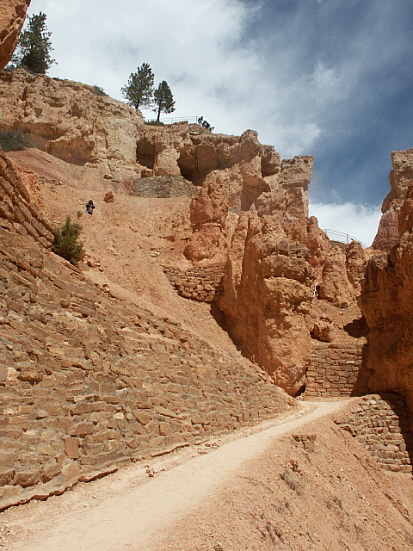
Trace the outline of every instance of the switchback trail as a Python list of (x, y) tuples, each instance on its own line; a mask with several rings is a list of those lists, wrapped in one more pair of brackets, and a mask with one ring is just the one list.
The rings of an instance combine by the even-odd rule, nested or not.
[[(213, 495), (228, 478), (234, 475), (244, 462), (260, 455), (275, 439), (304, 425), (339, 410), (348, 404), (348, 399), (332, 402), (304, 403), (293, 413), (248, 429), (241, 429), (239, 437), (212, 438), (202, 449), (192, 450), (192, 457), (189, 450), (151, 462), (150, 466), (132, 465), (107, 478), (88, 484), (79, 484), (71, 491), (43, 502), (34, 502), (6, 511), (2, 514), (3, 536), (2, 546), (10, 551), (148, 551), (152, 540), (191, 510)], [(217, 441), (223, 442), (217, 448)]]

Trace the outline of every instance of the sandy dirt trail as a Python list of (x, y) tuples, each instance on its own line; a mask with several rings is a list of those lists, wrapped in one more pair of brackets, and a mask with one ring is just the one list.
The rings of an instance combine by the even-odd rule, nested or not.
[(109, 478), (88, 485), (89, 491), (87, 496), (81, 495), (82, 487), (76, 487), (74, 491), (45, 502), (31, 503), (21, 508), (21, 518), (11, 516), (7, 522), (13, 535), (12, 540), (6, 543), (8, 551), (129, 551), (148, 551), (151, 540), (207, 498), (214, 494), (246, 461), (258, 456), (277, 438), (321, 417), (337, 411), (349, 403), (347, 399), (335, 402), (304, 403), (299, 411), (283, 419), (263, 423), (258, 432), (227, 442), (209, 453), (192, 458), (143, 482), (134, 475), (133, 469), (143, 469), (136, 465), (119, 472), (113, 480)]

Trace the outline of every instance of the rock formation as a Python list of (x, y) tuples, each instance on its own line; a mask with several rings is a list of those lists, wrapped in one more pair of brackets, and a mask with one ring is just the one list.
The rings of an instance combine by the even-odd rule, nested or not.
[[(94, 87), (70, 81), (53, 79), (45, 75), (32, 75), (20, 68), (12, 72), (3, 73), (0, 77), (1, 96), (0, 101), (1, 129), (18, 129), (28, 134), (37, 147), (61, 159), (80, 166), (90, 163), (110, 167), (109, 160), (115, 168), (125, 162), (136, 162), (136, 138), (139, 127), (143, 124), (140, 112), (123, 103), (102, 95)], [(135, 174), (141, 174), (135, 166)]]
[[(275, 382), (294, 395), (305, 386), (305, 376), (311, 353), (314, 319), (310, 315), (314, 298), (326, 301), (338, 308), (347, 308), (355, 304), (365, 259), (361, 247), (353, 246), (346, 252), (332, 245), (313, 217), (308, 219), (308, 191), (313, 165), (313, 157), (303, 156), (282, 160), (273, 147), (260, 144), (256, 131), (248, 130), (240, 136), (215, 135), (196, 124), (181, 123), (165, 126), (144, 125), (139, 113), (124, 104), (96, 94), (92, 87), (66, 81), (57, 81), (45, 76), (34, 77), (21, 70), (1, 77), (1, 106), (5, 114), (2, 127), (22, 129), (28, 132), (39, 148), (84, 169), (96, 171), (94, 180), (100, 179), (106, 193), (122, 190), (134, 196), (167, 198), (179, 195), (189, 198), (186, 219), (175, 225), (175, 233), (157, 247), (157, 257), (174, 286), (182, 296), (211, 301), (215, 298), (216, 311), (243, 353), (271, 373)], [(219, 286), (219, 274), (224, 278)]]
[(392, 188), (384, 204), (389, 209), (395, 204), (398, 209), (398, 232), (401, 236), (399, 242), (393, 246), (389, 254), (376, 255), (369, 261), (360, 299), (360, 306), (365, 316), (369, 328), (367, 365), (369, 372), (368, 388), (378, 392), (387, 391), (401, 393), (405, 397), (411, 411), (413, 411), (413, 379), (411, 371), (413, 360), (412, 333), (413, 334), (412, 310), (413, 298), (413, 219), (412, 215), (413, 197), (413, 150), (393, 152), (394, 173), (390, 179)]
[(112, 293), (107, 285), (96, 285), (77, 268), (48, 251), (52, 236), (50, 224), (31, 201), (30, 196), (11, 163), (4, 154), (0, 154), (0, 300), (1, 314), (0, 369), (2, 444), (0, 451), (0, 508), (62, 492), (80, 480), (89, 480), (117, 469), (116, 463), (166, 452), (196, 441), (204, 435), (230, 430), (251, 420), (267, 417), (290, 406), (291, 400), (271, 383), (268, 377), (240, 355), (219, 350), (172, 319), (160, 316)]
[(410, 187), (413, 180), (413, 149), (392, 152), (391, 156), (393, 169), (389, 174), (390, 192), (384, 200), (382, 207), (382, 214), (377, 234), (372, 245), (373, 249), (386, 252), (390, 252), (391, 248), (399, 241), (400, 236), (398, 222), (400, 208), (404, 201), (407, 191)]
[(10, 60), (15, 49), (21, 29), (24, 23), (27, 9), (28, 9), (31, 0), (2, 0), (0, 7), (0, 71), (5, 67)]

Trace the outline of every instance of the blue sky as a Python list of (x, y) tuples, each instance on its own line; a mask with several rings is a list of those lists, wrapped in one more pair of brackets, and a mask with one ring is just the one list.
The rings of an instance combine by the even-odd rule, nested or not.
[[(369, 245), (376, 231), (381, 203), (389, 191), (388, 174), (391, 169), (390, 151), (413, 147), (413, 0), (139, 0), (70, 0), (32, 0), (29, 13), (45, 12), (57, 63), (50, 69), (49, 75), (102, 86), (113, 98), (122, 100), (120, 89), (127, 81), (129, 74), (146, 61), (154, 70), (156, 83), (166, 79), (172, 90), (176, 104), (175, 117), (204, 116), (220, 132), (237, 135), (250, 128), (258, 132), (261, 143), (274, 145), (284, 158), (302, 154), (315, 155), (315, 167), (310, 190), (310, 212), (318, 217), (321, 228), (331, 227), (357, 237)], [(144, 116), (153, 117), (153, 113), (144, 111)]]

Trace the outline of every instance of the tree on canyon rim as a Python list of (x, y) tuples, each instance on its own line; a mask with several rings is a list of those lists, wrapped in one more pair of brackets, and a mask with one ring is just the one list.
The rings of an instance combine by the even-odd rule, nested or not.
[(154, 93), (154, 102), (155, 106), (153, 110), (155, 112), (157, 112), (157, 121), (159, 121), (161, 112), (168, 113), (172, 113), (175, 109), (175, 104), (172, 93), (169, 86), (166, 81), (162, 81), (157, 88)]
[(50, 53), (53, 49), (50, 39), (52, 33), (47, 30), (46, 21), (46, 14), (42, 12), (29, 18), (27, 28), (23, 30), (19, 38), (17, 48), (17, 53), (13, 56), (12, 63), (15, 66), (24, 68), (33, 73), (38, 74), (45, 74), (55, 61), (51, 57)]
[(138, 68), (136, 73), (131, 73), (129, 77), (127, 85), (121, 88), (122, 95), (125, 97), (129, 105), (131, 105), (137, 109), (141, 106), (151, 107), (152, 103), (154, 82), (154, 74), (149, 64), (143, 63), (141, 67)]

